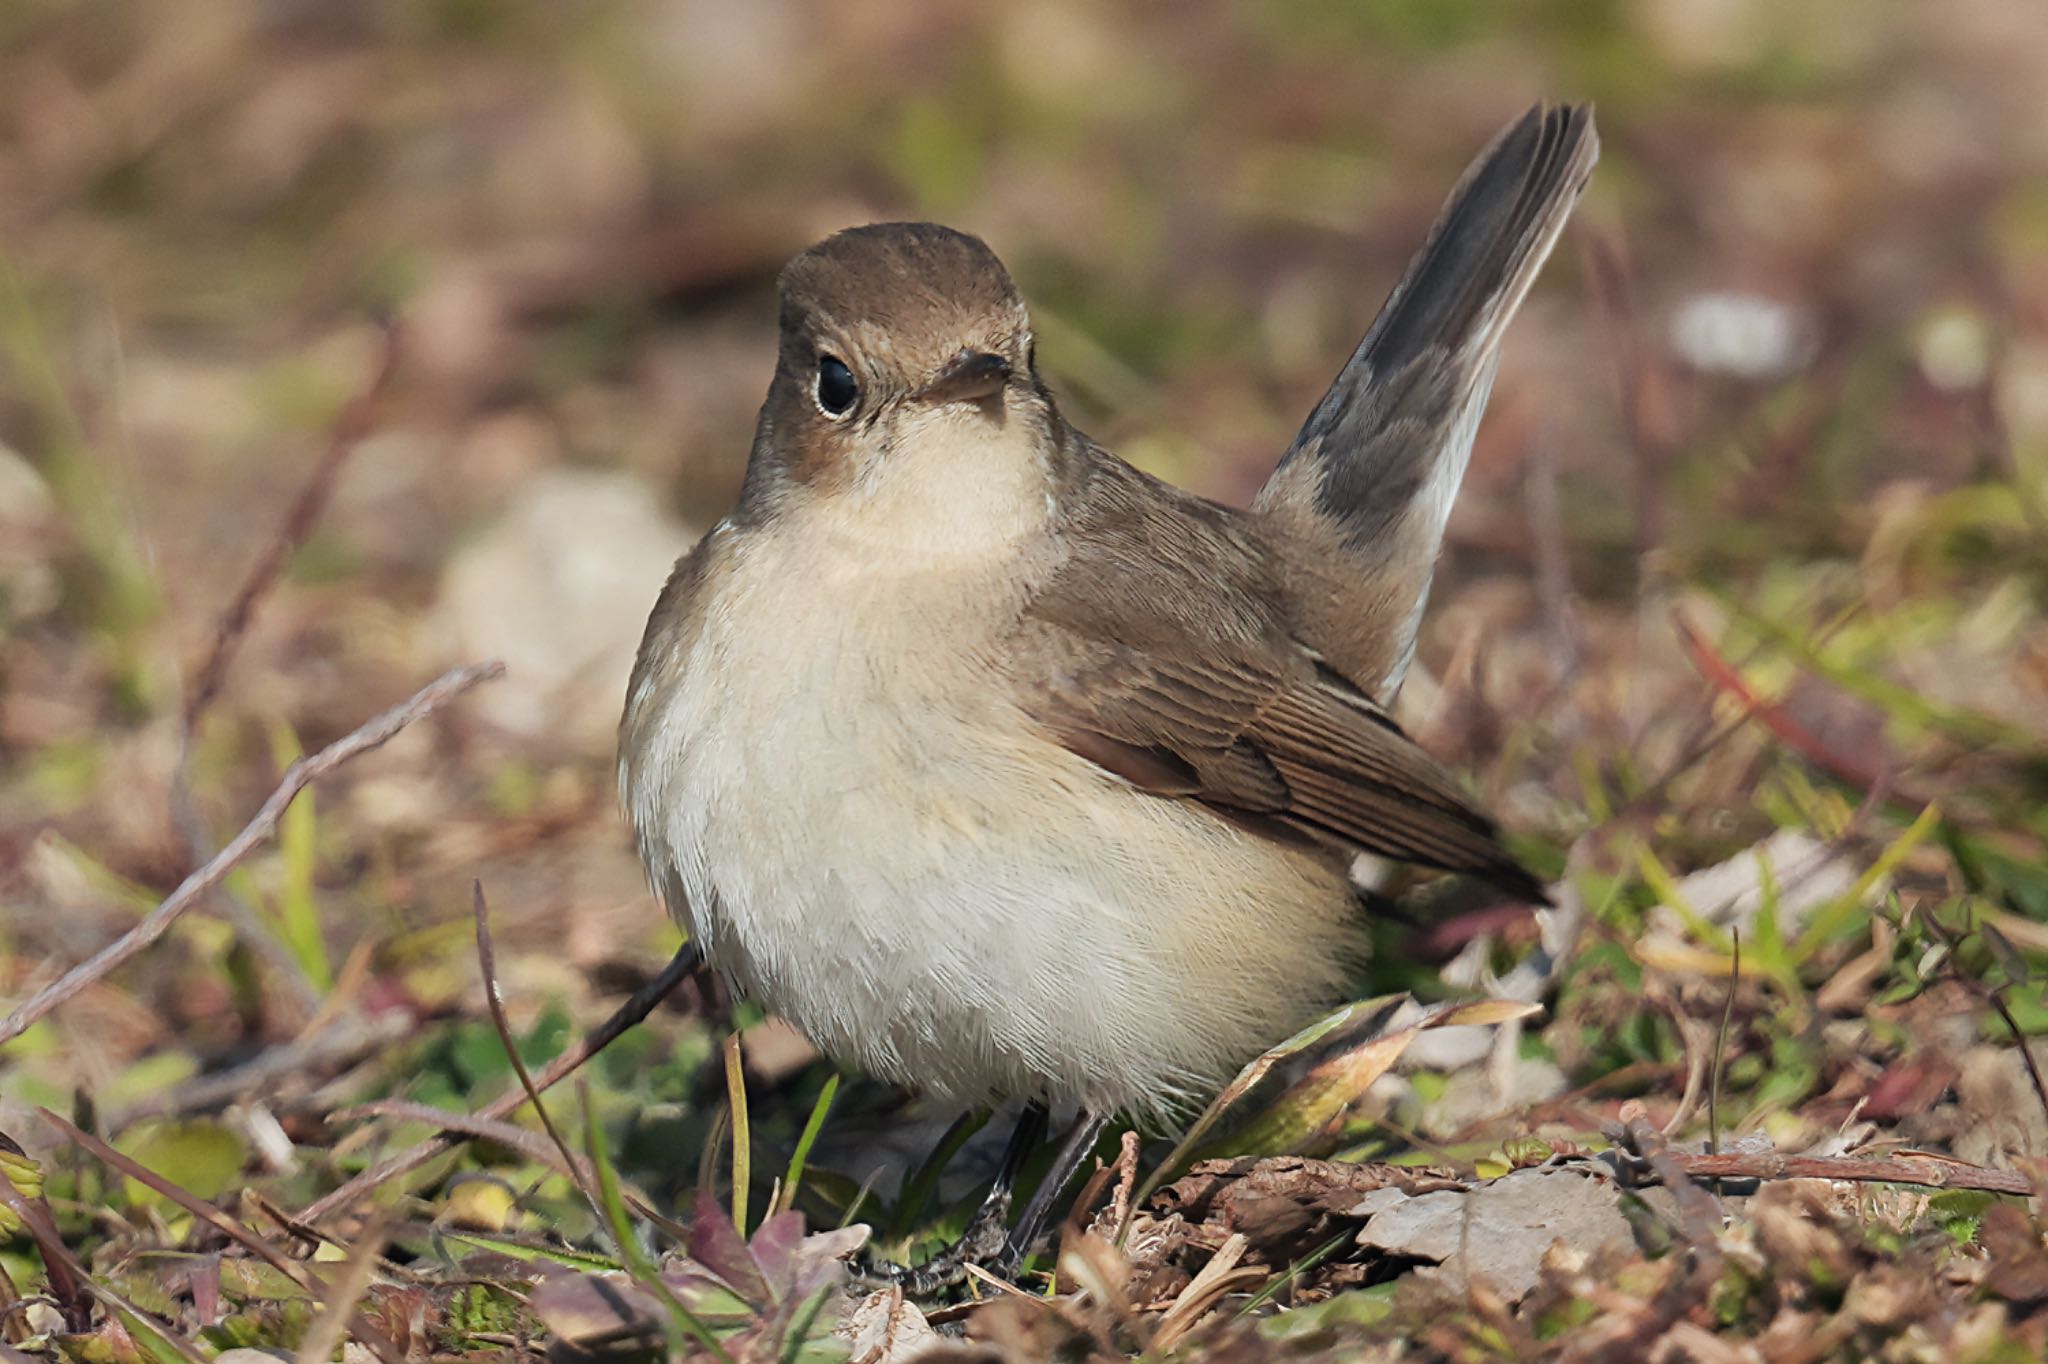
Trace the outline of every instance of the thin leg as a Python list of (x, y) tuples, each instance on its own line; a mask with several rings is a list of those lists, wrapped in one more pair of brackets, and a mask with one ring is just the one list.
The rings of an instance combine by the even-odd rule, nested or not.
[(1000, 1255), (989, 1267), (1002, 1277), (1013, 1280), (1038, 1239), (1055, 1203), (1086, 1157), (1094, 1148), (1108, 1122), (1107, 1116), (1083, 1110), (1064, 1140), (1052, 1164), (1039, 1184), (1004, 1244)]
[(981, 1264), (996, 1257), (1006, 1247), (1005, 1233), (1015, 1185), (1024, 1165), (1045, 1135), (1050, 1117), (1044, 1104), (1033, 1102), (1021, 1113), (990, 1191), (959, 1239), (920, 1265), (908, 1266), (886, 1261), (871, 1261), (856, 1268), (856, 1275), (879, 1282), (899, 1285), (914, 1296), (927, 1296), (963, 1280), (967, 1263)]
[(1006, 1201), (1014, 1191), (1016, 1182), (1031, 1154), (1045, 1138), (1049, 1123), (1049, 1110), (1043, 1102), (1032, 1102), (1023, 1111), (1009, 1141), (995, 1182), (990, 1191), (990, 1202), (1000, 1193)]

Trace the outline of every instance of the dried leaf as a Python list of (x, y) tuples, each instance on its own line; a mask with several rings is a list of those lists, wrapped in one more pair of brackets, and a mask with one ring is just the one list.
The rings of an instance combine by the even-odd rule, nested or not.
[(1991, 1262), (1984, 1279), (1984, 1289), (1993, 1296), (2018, 1305), (2030, 1306), (2048, 1301), (2048, 1249), (2044, 1249), (2039, 1229), (2020, 1207), (2002, 1202), (1986, 1209), (1977, 1235)]
[(1581, 1254), (1614, 1248), (1635, 1249), (1635, 1239), (1620, 1205), (1625, 1194), (1611, 1181), (1581, 1167), (1518, 1170), (1466, 1190), (1433, 1192), (1414, 1197), (1373, 1216), (1359, 1235), (1359, 1244), (1397, 1257), (1426, 1261), (1434, 1267), (1416, 1272), (1462, 1291), (1471, 1279), (1483, 1279), (1510, 1301), (1518, 1301), (1539, 1283), (1545, 1256), (1558, 1241)]
[(848, 1364), (903, 1364), (944, 1343), (942, 1336), (929, 1324), (922, 1311), (897, 1288), (877, 1290), (861, 1300), (834, 1333), (848, 1344), (850, 1351)]

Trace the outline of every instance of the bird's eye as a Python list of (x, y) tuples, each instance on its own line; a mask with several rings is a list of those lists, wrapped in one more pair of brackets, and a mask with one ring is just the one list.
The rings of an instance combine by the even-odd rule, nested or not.
[(853, 407), (859, 396), (858, 385), (850, 368), (836, 356), (824, 355), (819, 360), (816, 387), (816, 399), (821, 410), (828, 416), (836, 418), (846, 415)]

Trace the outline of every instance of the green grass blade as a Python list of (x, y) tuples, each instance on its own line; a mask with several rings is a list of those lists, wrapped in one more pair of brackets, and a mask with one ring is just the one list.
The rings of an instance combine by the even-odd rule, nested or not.
[[(272, 914), (277, 934), (316, 989), (324, 996), (332, 990), (334, 979), (332, 962), (325, 943), (315, 889), (317, 869), (317, 818), (314, 791), (309, 788), (288, 806), (279, 823), (277, 839), (282, 874)], [(280, 724), (272, 733), (272, 757), (281, 770), (304, 754), (294, 732)]]
[(890, 1220), (890, 1238), (895, 1239), (907, 1235), (928, 1204), (945, 1168), (964, 1146), (993, 1116), (986, 1110), (975, 1110), (963, 1115), (954, 1123), (900, 1194)]
[(839, 1088), (840, 1076), (835, 1073), (828, 1078), (808, 1117), (786, 1167), (781, 1198), (775, 1211), (785, 1211), (794, 1206), (810, 1153), (819, 1137)]
[(713, 1332), (680, 1301), (638, 1244), (628, 1215), (620, 1182), (610, 1159), (601, 1124), (593, 1110), (587, 1086), (579, 1085), (586, 1136), (586, 1152), (597, 1180), (600, 1203), (619, 1257), (636, 1283), (663, 1303), (666, 1313), (665, 1323), (672, 1356), (684, 1355), (684, 1339), (695, 1341), (725, 1364), (734, 1363)]
[(1907, 855), (1939, 827), (1942, 818), (1939, 805), (1931, 802), (1897, 839), (1887, 846), (1848, 890), (1831, 904), (1815, 914), (1793, 948), (1793, 959), (1802, 961), (1835, 936), (1852, 916), (1861, 911), (1873, 887), (1897, 868)]

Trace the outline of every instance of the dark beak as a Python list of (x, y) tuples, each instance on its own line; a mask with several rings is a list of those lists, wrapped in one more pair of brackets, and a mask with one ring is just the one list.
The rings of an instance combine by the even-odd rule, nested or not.
[(963, 349), (949, 362), (935, 379), (918, 392), (918, 397), (933, 403), (985, 400), (1001, 393), (1011, 377), (1012, 367), (1008, 360), (996, 354)]

